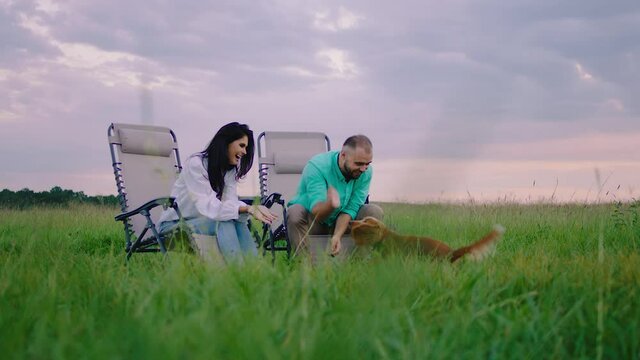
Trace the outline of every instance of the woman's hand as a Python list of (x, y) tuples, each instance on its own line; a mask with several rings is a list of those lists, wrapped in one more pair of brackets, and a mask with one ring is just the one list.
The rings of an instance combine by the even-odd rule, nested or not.
[(247, 212), (255, 218), (263, 223), (270, 225), (277, 217), (276, 215), (271, 212), (268, 208), (262, 205), (258, 205), (256, 206), (248, 206)]

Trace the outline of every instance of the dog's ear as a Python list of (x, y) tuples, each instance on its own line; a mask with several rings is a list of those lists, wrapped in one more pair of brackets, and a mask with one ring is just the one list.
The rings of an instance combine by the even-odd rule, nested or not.
[(373, 217), (367, 217), (363, 219), (363, 223), (364, 222), (369, 225), (374, 226), (379, 226), (383, 224), (377, 219)]

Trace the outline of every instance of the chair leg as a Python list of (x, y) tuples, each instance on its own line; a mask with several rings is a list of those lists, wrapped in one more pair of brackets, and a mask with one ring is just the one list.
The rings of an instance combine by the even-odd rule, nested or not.
[(151, 229), (155, 239), (159, 246), (162, 253), (166, 255), (167, 252), (164, 243), (164, 241), (157, 231), (153, 222), (150, 217), (150, 213), (147, 211), (142, 211), (141, 213), (146, 217), (147, 221), (147, 228)]
[(126, 262), (128, 262), (134, 251), (134, 247), (132, 245), (129, 250), (127, 252), (126, 258)]
[(142, 241), (148, 229), (146, 227), (141, 233), (136, 241), (132, 244), (131, 245), (128, 250), (126, 260), (128, 261), (129, 259), (136, 250), (142, 245)]
[(287, 259), (290, 259), (291, 255), (291, 242), (289, 238), (288, 233), (286, 226), (285, 225), (284, 232), (284, 239), (286, 243), (286, 251)]
[(284, 239), (286, 243), (286, 249), (287, 259), (289, 260), (291, 257), (291, 242), (289, 238), (287, 224), (288, 217), (286, 205), (285, 207), (283, 202), (283, 220), (282, 227), (283, 231)]
[(272, 264), (275, 264), (276, 250), (276, 238), (274, 233), (272, 232), (270, 232), (271, 240), (270, 239), (271, 246)]
[(260, 246), (262, 249), (262, 255), (265, 256), (269, 241), (268, 234), (269, 229), (267, 224), (263, 224), (262, 227), (261, 245)]

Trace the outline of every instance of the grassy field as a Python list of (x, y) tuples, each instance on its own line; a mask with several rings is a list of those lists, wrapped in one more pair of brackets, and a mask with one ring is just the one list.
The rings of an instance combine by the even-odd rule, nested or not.
[(0, 210), (0, 347), (2, 358), (209, 358), (332, 359), (387, 358), (413, 359), (490, 358), (528, 359), (549, 358), (640, 358), (640, 209), (630, 204), (607, 205), (406, 205), (384, 204), (386, 223), (401, 233), (433, 236), (454, 245), (462, 245), (488, 231), (497, 222), (508, 229), (494, 256), (480, 263), (464, 262), (453, 265), (410, 254), (387, 253), (384, 248), (374, 251), (371, 257), (313, 267), (305, 261), (275, 263), (263, 258), (241, 266), (222, 267), (206, 264), (187, 254), (173, 253), (166, 259), (157, 254), (138, 254), (125, 267), (121, 224), (113, 221), (116, 208), (82, 206), (65, 209)]

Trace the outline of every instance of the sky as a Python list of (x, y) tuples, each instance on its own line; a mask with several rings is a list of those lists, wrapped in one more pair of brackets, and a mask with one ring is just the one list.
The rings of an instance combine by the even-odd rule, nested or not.
[[(522, 0), (380, 1), (374, 0), (330, 1), (264, 0), (170, 1), (0, 0), (0, 188), (46, 190), (56, 185), (91, 194), (116, 194), (107, 141), (107, 127), (114, 122), (166, 125), (176, 132), (182, 156), (202, 150), (221, 125), (235, 120), (249, 125), (257, 135), (263, 131), (321, 131), (330, 136), (334, 150), (351, 134), (362, 133), (370, 137), (374, 145), (372, 201), (609, 201), (638, 199), (640, 185), (640, 1), (575, 0), (559, 1)], [(255, 168), (239, 189), (245, 196), (258, 193)]]

